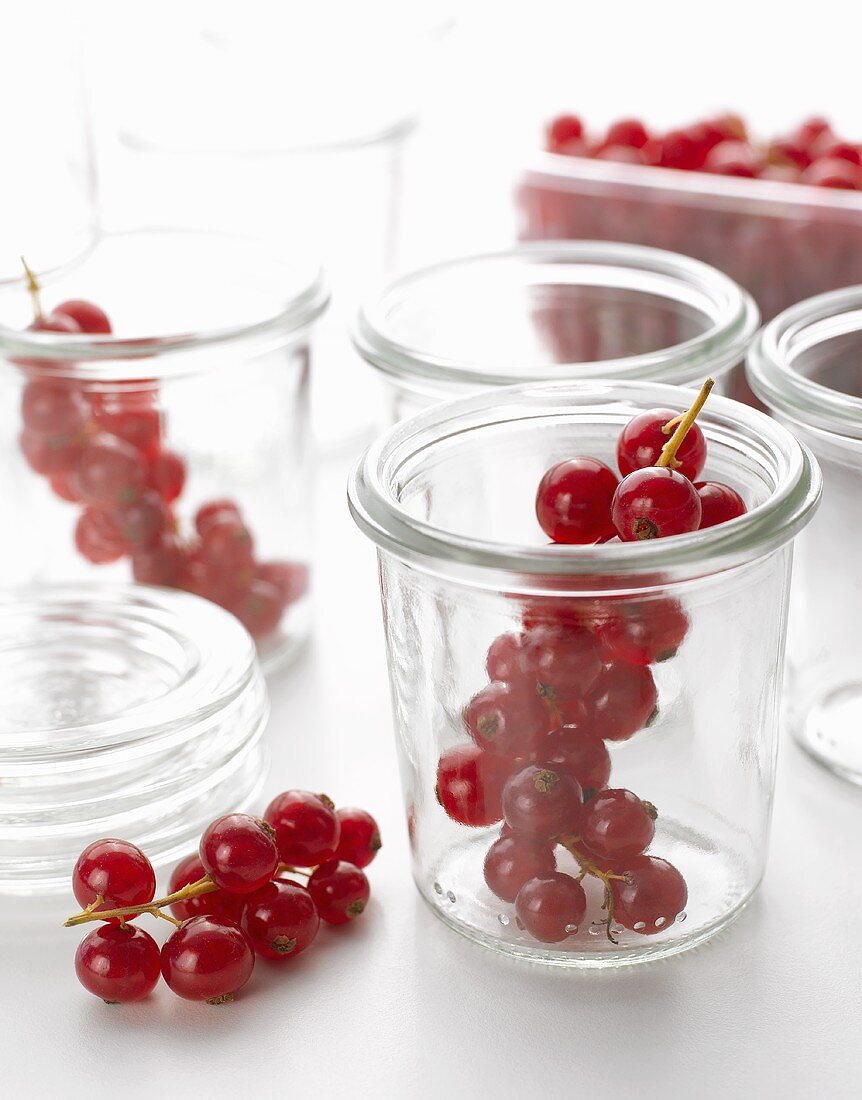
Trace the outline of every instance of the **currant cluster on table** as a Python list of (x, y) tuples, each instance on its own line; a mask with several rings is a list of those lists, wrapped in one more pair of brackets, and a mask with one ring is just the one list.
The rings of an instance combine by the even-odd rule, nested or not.
[[(435, 796), (450, 819), (467, 827), (485, 827), (505, 822), (484, 859), (485, 884), (501, 900), (514, 904), (519, 927), (540, 942), (557, 943), (579, 932), (589, 904), (582, 882), (589, 876), (601, 883), (603, 917), (597, 921), (615, 943), (614, 923), (645, 936), (663, 931), (683, 915), (688, 896), (685, 879), (673, 865), (648, 851), (654, 837), (657, 809), (630, 790), (610, 786), (612, 763), (607, 745), (627, 741), (656, 720), (659, 699), (651, 666), (672, 658), (685, 639), (689, 624), (680, 602), (669, 597), (560, 596), (531, 597), (523, 606), (520, 631), (500, 635), (490, 644), (485, 663), (489, 681), (463, 708), (462, 721), (470, 741), (445, 750), (438, 761)], [(743, 499), (728, 486), (696, 481), (706, 461), (706, 440), (693, 420), (709, 393), (709, 380), (687, 414), (657, 408), (638, 414), (623, 428), (616, 453), (623, 480), (596, 458), (575, 458), (554, 466), (541, 478), (535, 508), (542, 529), (556, 541), (581, 544), (665, 537), (725, 522), (745, 512)], [(579, 868), (577, 875), (557, 870), (557, 848), (568, 851)], [(663, 459), (677, 467), (654, 465)]]
[[(663, 248), (705, 261), (723, 270), (755, 296), (765, 321), (801, 299), (862, 281), (862, 217), (852, 204), (842, 213), (843, 202), (810, 201), (800, 187), (799, 205), (794, 205), (792, 192), (778, 197), (764, 184), (763, 204), (748, 200), (719, 202), (694, 193), (683, 200), (664, 183), (596, 192), (594, 183), (580, 191), (563, 170), (557, 186), (552, 174), (527, 181), (517, 194), (524, 218), (522, 235), (529, 239), (575, 239), (623, 241)], [(602, 132), (589, 133), (579, 116), (560, 115), (546, 127), (546, 150), (563, 156), (791, 184), (835, 191), (862, 190), (862, 144), (842, 138), (825, 118), (810, 117), (788, 133), (764, 140), (756, 139), (740, 116), (727, 114), (667, 131), (652, 130), (636, 118), (620, 119)], [(563, 361), (590, 361), (609, 357), (601, 346), (589, 347), (590, 335), (576, 334), (561, 320), (555, 343)], [(657, 321), (663, 329), (651, 347), (671, 346), (679, 335), (679, 321), (668, 315), (657, 318), (654, 307), (643, 320), (645, 336)]]
[[(238, 812), (219, 818), (204, 831), (198, 852), (183, 859), (171, 875), (168, 895), (155, 901), (156, 878), (149, 860), (140, 849), (125, 840), (107, 839), (90, 844), (80, 856), (73, 871), (73, 892), (83, 911), (65, 922), (71, 926), (97, 920), (105, 921), (81, 941), (75, 957), (76, 976), (88, 991), (110, 1003), (139, 1001), (151, 994), (161, 975), (170, 989), (182, 998), (214, 1004), (230, 1001), (251, 977), (257, 956), (280, 963), (295, 958), (313, 943), (322, 920), (335, 926), (349, 923), (363, 912), (371, 892), (364, 870), (381, 846), (378, 826), (366, 810), (338, 808), (324, 795), (292, 789), (275, 797), (261, 820)], [(144, 912), (167, 919), (177, 926), (160, 949), (151, 935), (131, 922)]]
[[(135, 581), (187, 590), (220, 604), (240, 619), (252, 635), (259, 638), (274, 632), (285, 610), (305, 593), (308, 581), (306, 565), (294, 562), (257, 560), (252, 534), (236, 502), (225, 498), (201, 505), (194, 518), (194, 531), (182, 532), (175, 509), (186, 483), (185, 461), (166, 446), (166, 428), (155, 384), (128, 382), (88, 385), (64, 376), (69, 365), (34, 360), (17, 363), (28, 374), (22, 394), (20, 448), (31, 469), (46, 478), (56, 496), (80, 508), (74, 535), (76, 550), (91, 563), (102, 565), (128, 558)], [(67, 334), (110, 335), (110, 318), (95, 304), (81, 300), (65, 301), (44, 315), (39, 307), (30, 330)]]

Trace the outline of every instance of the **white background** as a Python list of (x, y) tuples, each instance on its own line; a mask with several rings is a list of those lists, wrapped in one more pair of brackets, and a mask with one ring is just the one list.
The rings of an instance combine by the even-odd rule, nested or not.
[[(272, 683), (272, 769), (265, 793), (302, 785), (372, 809), (381, 824), (385, 848), (369, 870), (374, 898), (362, 920), (343, 930), (324, 929), (312, 951), (279, 970), (262, 966), (236, 1004), (219, 1010), (182, 1002), (163, 988), (141, 1006), (109, 1007), (81, 991), (71, 967), (78, 932), (59, 928), (71, 900), (0, 901), (0, 1088), (5, 1097), (211, 1096), (380, 1097), (849, 1097), (860, 1095), (862, 945), (858, 917), (862, 896), (862, 793), (815, 767), (786, 739), (781, 747), (771, 859), (763, 889), (732, 929), (692, 954), (616, 974), (576, 974), (500, 959), (440, 926), (412, 889), (391, 731), (373, 551), (352, 526), (344, 501), (348, 455), (321, 464), (317, 485), (316, 636), (300, 660)], [(688, 4), (615, 4), (603, 16), (576, 4), (467, 8), (438, 71), (425, 125), (413, 142), (405, 240), (407, 259), (500, 238), (505, 203), (474, 203), (481, 172), (494, 179), (492, 149), (506, 147), (510, 106), (524, 101), (577, 108), (596, 118), (637, 109), (663, 123), (711, 108), (752, 106), (765, 126), (783, 124), (810, 110), (827, 110), (851, 127), (858, 114), (857, 37), (846, 24), (849, 5), (725, 5), (708, 11)], [(511, 124), (512, 136), (526, 130), (527, 108)], [(136, 197), (105, 195), (119, 207)]]

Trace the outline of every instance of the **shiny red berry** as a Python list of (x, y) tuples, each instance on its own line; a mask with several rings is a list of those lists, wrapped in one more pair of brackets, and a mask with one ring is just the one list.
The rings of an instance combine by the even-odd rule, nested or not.
[(634, 118), (627, 118), (616, 121), (608, 128), (603, 144), (629, 146), (636, 148), (641, 148), (646, 145), (649, 140), (649, 134), (641, 121)]
[(584, 134), (583, 122), (575, 115), (561, 115), (553, 120), (548, 127), (547, 134), (547, 145), (550, 152), (558, 152), (568, 143), (582, 139)]
[(154, 397), (148, 392), (128, 394), (119, 399), (115, 393), (109, 400), (97, 404), (95, 410), (95, 420), (104, 433), (116, 437), (135, 449), (145, 459), (151, 459), (159, 452), (161, 437), (161, 413), (152, 403)]
[(254, 967), (254, 951), (248, 936), (237, 925), (223, 917), (211, 915), (201, 915), (186, 920), (164, 943), (161, 953), (161, 969), (163, 977), (171, 990), (184, 999), (219, 1004), (233, 999), (233, 995), (248, 982)]
[(63, 302), (54, 308), (54, 314), (64, 315), (75, 322), (80, 332), (91, 334), (111, 334), (112, 330), (111, 324), (107, 315), (97, 304), (84, 300), (74, 299)]
[(581, 842), (589, 854), (601, 861), (619, 862), (629, 860), (643, 853), (654, 837), (656, 812), (653, 806), (640, 800), (633, 792), (623, 789), (606, 789), (597, 793), (585, 808), (581, 822), (580, 833)]
[(165, 503), (170, 503), (176, 500), (181, 494), (185, 483), (186, 473), (185, 463), (180, 456), (170, 451), (160, 451), (151, 461), (148, 469), (147, 482), (150, 487), (155, 490)]
[(491, 891), (498, 897), (507, 902), (514, 902), (522, 886), (531, 878), (550, 876), (556, 871), (556, 862), (553, 850), (549, 845), (518, 834), (513, 834), (500, 838), (492, 844), (485, 857), (483, 870), (486, 883)]
[(370, 895), (369, 883), (363, 871), (346, 861), (331, 860), (318, 867), (309, 878), (308, 890), (322, 919), (331, 924), (338, 925), (347, 923), (361, 915), (365, 908)]
[(654, 720), (657, 712), (657, 692), (653, 676), (648, 667), (621, 662), (605, 666), (592, 692), (585, 701), (586, 716), (584, 728), (594, 738), (615, 741), (627, 740)]
[(691, 481), (677, 471), (664, 468), (653, 467), (634, 471), (623, 479), (614, 496), (612, 513), (617, 532), (623, 541), (638, 541), (669, 537), (697, 530), (701, 519), (701, 501)]
[(89, 408), (85, 398), (75, 383), (62, 379), (38, 378), (27, 382), (22, 393), (21, 414), (25, 428), (44, 435), (73, 435), (80, 432), (86, 423), (89, 415)]
[(134, 579), (139, 583), (168, 587), (176, 587), (180, 586), (188, 561), (188, 553), (177, 536), (167, 531), (162, 531), (152, 545), (134, 550), (132, 557), (132, 570)]
[(455, 746), (443, 751), (438, 762), (435, 791), (438, 802), (451, 819), (466, 826), (479, 827), (491, 825), (503, 818), (502, 789), (511, 771), (511, 765), (504, 759), (483, 751), (473, 743)]
[(544, 532), (555, 542), (571, 544), (591, 544), (615, 533), (611, 515), (611, 503), (619, 480), (613, 471), (601, 461), (588, 457), (576, 457), (557, 464), (548, 470), (541, 479), (536, 496), (536, 513), (538, 521)]
[(530, 879), (521, 888), (517, 896), (515, 905), (517, 917), (521, 925), (533, 938), (546, 943), (560, 942), (569, 936), (576, 934), (586, 912), (586, 896), (582, 886), (572, 876), (558, 872), (543, 877)]
[(82, 450), (77, 470), (79, 487), (83, 498), (90, 504), (105, 508), (111, 508), (131, 503), (140, 493), (144, 486), (146, 477), (146, 464), (140, 452), (130, 444), (117, 436), (101, 433), (86, 442)]
[(688, 619), (680, 603), (673, 598), (660, 596), (652, 599), (623, 599), (609, 602), (605, 614), (596, 629), (601, 646), (603, 660), (607, 663), (622, 662), (639, 665), (645, 665), (666, 660), (674, 655), (684, 640), (689, 626)]
[(811, 185), (825, 188), (854, 190), (859, 189), (862, 178), (859, 167), (841, 158), (831, 157), (816, 160), (801, 173), (800, 182)]
[(674, 866), (665, 860), (652, 856), (643, 855), (636, 858), (629, 863), (621, 880), (612, 880), (611, 887), (614, 903), (614, 918), (624, 927), (644, 935), (659, 933), (673, 923), (679, 914), (683, 912), (688, 899), (688, 892), (684, 878)]
[(232, 516), (238, 519), (240, 515), (239, 507), (235, 502), (227, 498), (223, 498), (210, 501), (200, 506), (197, 511), (194, 518), (195, 528), (199, 535), (203, 535), (210, 523), (225, 516)]
[(294, 959), (311, 944), (318, 932), (320, 919), (316, 905), (308, 889), (292, 882), (274, 881), (263, 886), (246, 900), (242, 920), (242, 927), (258, 955), (273, 960)]
[(549, 729), (550, 719), (548, 708), (538, 693), (535, 681), (521, 680), (514, 683), (493, 682), (476, 693), (463, 710), (462, 719), (467, 732), (478, 747), (494, 753), (522, 755), (534, 751)]
[(746, 506), (741, 496), (729, 486), (722, 483), (708, 481), (694, 483), (701, 502), (701, 515), (700, 530), (721, 524), (730, 520), (746, 514)]
[(549, 734), (542, 753), (545, 762), (574, 776), (584, 792), (600, 790), (606, 786), (611, 773), (611, 759), (607, 748), (600, 736), (571, 726), (563, 726)]
[[(236, 923), (240, 923), (246, 896), (217, 890), (172, 904), (170, 908), (173, 915), (182, 920), (190, 917), (208, 914), (222, 916)], [(184, 887), (203, 878), (207, 872), (198, 854), (195, 853), (184, 858), (175, 868), (170, 877), (168, 893), (173, 895)]]
[(506, 821), (515, 831), (539, 840), (549, 840), (568, 833), (576, 833), (583, 807), (581, 787), (574, 777), (560, 768), (542, 763), (529, 765), (510, 777), (503, 790), (502, 804)]
[(148, 933), (135, 925), (104, 924), (90, 932), (79, 944), (75, 958), (76, 975), (86, 990), (109, 1003), (130, 1003), (142, 1000), (150, 994), (157, 984), (160, 974), (160, 954), (158, 945)]
[(96, 564), (107, 564), (118, 560), (132, 549), (123, 536), (115, 518), (107, 512), (99, 508), (86, 508), (80, 515), (76, 523), (74, 537), (77, 550), (85, 559)]
[(583, 627), (573, 625), (565, 627), (537, 627), (525, 633), (521, 649), (521, 662), (524, 674), (537, 684), (539, 695), (551, 702), (581, 698), (593, 685), (601, 669), (598, 640), (590, 631)]
[(155, 896), (156, 879), (151, 863), (144, 853), (135, 845), (120, 839), (109, 838), (96, 841), (87, 846), (76, 861), (72, 876), (72, 888), (76, 899), (82, 908), (87, 908), (100, 896), (104, 899), (97, 909), (114, 909), (146, 904)]
[(340, 838), (335, 858), (351, 863), (360, 868), (366, 867), (376, 856), (382, 845), (379, 829), (373, 817), (363, 809), (352, 808), (339, 808), (336, 812), (340, 826)]
[(200, 843), (199, 854), (206, 871), (221, 889), (238, 894), (252, 893), (270, 880), (277, 869), (279, 858), (271, 827), (265, 822), (245, 814), (235, 813), (220, 818), (210, 824), (204, 832)]
[[(680, 416), (679, 412), (666, 408), (654, 408), (638, 414), (625, 425), (619, 437), (617, 447), (617, 463), (622, 474), (627, 475), (636, 470), (654, 466), (660, 457), (663, 449), (672, 436), (675, 425), (666, 431), (664, 426)], [(689, 429), (675, 456), (680, 465), (676, 470), (692, 481), (698, 477), (706, 463), (707, 451), (706, 440), (699, 426), (695, 423)]]
[(331, 859), (336, 851), (340, 840), (340, 826), (333, 804), (327, 796), (300, 790), (290, 790), (278, 795), (271, 801), (264, 814), (264, 820), (275, 829), (277, 846), (280, 857), (285, 863), (302, 867), (311, 867)]

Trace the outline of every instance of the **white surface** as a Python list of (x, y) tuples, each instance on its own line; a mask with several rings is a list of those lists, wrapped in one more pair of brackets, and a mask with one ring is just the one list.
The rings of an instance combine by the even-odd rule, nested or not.
[[(266, 794), (294, 785), (327, 791), (339, 802), (366, 805), (380, 820), (385, 847), (369, 871), (374, 899), (359, 924), (344, 930), (324, 929), (312, 950), (280, 971), (262, 965), (236, 1004), (218, 1010), (182, 1002), (163, 987), (141, 1007), (107, 1007), (79, 988), (71, 965), (79, 933), (59, 926), (72, 901), (19, 903), (0, 898), (0, 1095), (7, 1098), (208, 1097), (482, 1098), (821, 1097), (838, 1100), (860, 1094), (862, 939), (857, 916), (862, 902), (862, 794), (814, 766), (789, 742), (782, 745), (772, 854), (763, 890), (733, 928), (693, 954), (619, 973), (580, 975), (499, 959), (439, 925), (412, 887), (391, 728), (373, 550), (353, 528), (343, 501), (347, 464), (332, 463), (320, 472), (317, 634), (313, 647), (275, 683), (269, 737), (274, 759)], [(469, 22), (440, 78), (441, 109), (417, 141), (407, 255), (430, 255), (492, 242), (486, 226), (492, 208), (469, 156), (484, 135), (505, 136), (508, 105), (539, 81), (549, 108), (581, 108), (594, 119), (636, 107), (658, 120), (772, 97), (762, 117), (783, 125), (800, 112), (844, 104), (842, 122), (857, 109), (858, 35), (851, 33), (849, 6), (833, 0), (804, 13), (801, 33), (790, 8), (778, 28), (776, 6), (728, 2), (705, 21), (686, 4), (553, 5), (536, 1)]]
[(384, 847), (370, 868), (372, 902), (359, 922), (344, 930), (324, 928), (315, 945), (295, 963), (276, 969), (260, 964), (249, 986), (233, 1005), (216, 1009), (183, 1002), (162, 986), (143, 1006), (109, 1007), (81, 990), (73, 974), (73, 956), (80, 932), (59, 927), (72, 901), (0, 902), (0, 1079), (3, 1097), (220, 1096), (498, 1098), (607, 1096), (650, 1097), (858, 1097), (858, 1054), (862, 1037), (860, 901), (862, 794), (810, 763), (791, 743), (782, 746), (772, 854), (763, 890), (734, 926), (708, 945), (672, 960), (609, 974), (572, 974), (502, 959), (447, 930), (427, 909), (412, 886), (391, 729), (373, 551), (353, 527), (343, 501), (347, 464), (333, 462), (321, 471), (319, 491), (318, 637), (307, 653), (275, 681), (269, 738), (274, 761), (265, 794), (294, 785), (327, 791), (337, 802), (367, 806), (381, 823)]

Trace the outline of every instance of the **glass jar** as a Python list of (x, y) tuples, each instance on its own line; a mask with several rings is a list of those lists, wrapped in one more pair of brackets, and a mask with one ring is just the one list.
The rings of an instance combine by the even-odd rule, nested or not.
[[(5, 582), (128, 579), (188, 589), (222, 604), (239, 617), (255, 637), (267, 665), (287, 655), (308, 630), (309, 460), (307, 396), (311, 326), (327, 302), (318, 270), (284, 262), (251, 239), (179, 230), (106, 235), (83, 263), (46, 282), (41, 295), (46, 312), (65, 299), (89, 299), (105, 309), (114, 324), (114, 335), (31, 331), (32, 307), (23, 283), (0, 290), (0, 376), (3, 388), (0, 430), (2, 498), (16, 521), (0, 555)], [(200, 506), (215, 502), (208, 515), (198, 516)]]
[(633, 245), (580, 241), (520, 246), (504, 252), (468, 256), (423, 268), (396, 279), (366, 303), (353, 334), (360, 355), (382, 374), (389, 422), (395, 421), (435, 401), (512, 383), (596, 378), (653, 380), (689, 386), (709, 375), (719, 379), (742, 360), (760, 319), (752, 299), (725, 275), (697, 261), (667, 252)]
[[(377, 544), (396, 734), (416, 884), (439, 918), (472, 939), (508, 953), (561, 965), (602, 967), (638, 962), (680, 952), (707, 939), (738, 915), (758, 886), (764, 869), (772, 798), (792, 540), (808, 520), (820, 495), (819, 473), (810, 453), (774, 420), (725, 398), (712, 397), (698, 420), (710, 446), (705, 476), (733, 484), (748, 502), (748, 514), (719, 526), (671, 539), (581, 547), (547, 544), (534, 516), (535, 490), (544, 471), (562, 458), (583, 452), (613, 463), (618, 432), (636, 411), (655, 406), (685, 407), (691, 395), (659, 383), (586, 382), (505, 389), (434, 407), (389, 431), (359, 461), (348, 487), (352, 512), (360, 528)], [(559, 943), (540, 942), (519, 925), (513, 905), (490, 891), (482, 868), (491, 846), (500, 836), (502, 785), (532, 758), (545, 769), (563, 765), (546, 787), (578, 777), (588, 799), (606, 785), (631, 791), (658, 813), (648, 854), (670, 862), (684, 879), (681, 893), (646, 919), (610, 920), (598, 875), (587, 874), (587, 912)], [(558, 654), (577, 653), (577, 676), (603, 677), (561, 699), (546, 685), (520, 687), (505, 669), (505, 649), (522, 630), (534, 638), (557, 639)], [(558, 871), (577, 875), (576, 851), (581, 839), (570, 834), (555, 855)], [(516, 737), (508, 753), (488, 751), (501, 725)], [(549, 874), (546, 844), (529, 865)], [(491, 676), (512, 681), (486, 693)]]
[(862, 683), (857, 622), (862, 614), (862, 576), (856, 534), (862, 538), (862, 516), (858, 503), (862, 487), (862, 286), (811, 297), (780, 314), (762, 330), (749, 355), (748, 376), (752, 388), (780, 421), (813, 450), (824, 474), (823, 508), (799, 542), (789, 629), (786, 699), (790, 728), (801, 745), (818, 761), (856, 783), (862, 783)]
[(0, 595), (0, 772), (0, 893), (23, 894), (68, 891), (71, 867), (84, 846), (105, 836), (118, 836), (140, 845), (156, 865), (166, 864), (192, 851), (208, 821), (218, 814), (247, 808), (258, 795), (266, 774), (266, 758), (261, 739), (268, 715), (268, 699), (253, 643), (237, 620), (210, 602), (185, 593), (132, 585), (83, 584), (4, 590)]
[(97, 228), (96, 182), (89, 111), (80, 62), (80, 12), (72, 6), (54, 5), (49, 17), (41, 5), (24, 5), (15, 14), (14, 26), (6, 26), (6, 48), (0, 72), (0, 100), (3, 104), (3, 170), (0, 177), (0, 285), (21, 278), (20, 254), (24, 254), (33, 269), (41, 272), (56, 269), (81, 257), (94, 242)]

